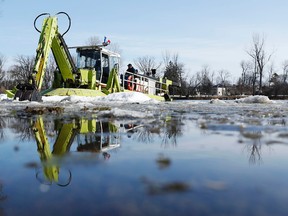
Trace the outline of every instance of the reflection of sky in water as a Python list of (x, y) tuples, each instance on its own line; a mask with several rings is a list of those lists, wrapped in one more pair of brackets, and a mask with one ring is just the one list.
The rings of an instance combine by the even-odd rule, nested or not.
[[(122, 117), (113, 121), (118, 129), (117, 134), (106, 132), (106, 135), (120, 135), (120, 147), (109, 150), (109, 157), (104, 157), (103, 152), (97, 152), (94, 145), (93, 151), (77, 152), (78, 141), (83, 142), (84, 138), (79, 139), (75, 137), (67, 154), (63, 157), (57, 157), (47, 161), (41, 161), (35, 139), (21, 136), (22, 129), (10, 123), (16, 120), (2, 117), (7, 123), (4, 132), (5, 136), (0, 141), (0, 195), (7, 196), (6, 199), (0, 199), (0, 210), (7, 215), (30, 215), (32, 208), (35, 215), (93, 215), (97, 214), (122, 215), (189, 215), (193, 214), (200, 215), (284, 215), (288, 210), (286, 202), (288, 195), (286, 170), (288, 147), (286, 139), (288, 132), (282, 120), (286, 120), (286, 107), (281, 105), (242, 105), (204, 104), (198, 105), (194, 102), (188, 106), (173, 104), (163, 106), (166, 112), (161, 112), (152, 106), (147, 106), (145, 111), (149, 113), (149, 118), (134, 118)], [(68, 186), (60, 187), (54, 181), (49, 185), (44, 185), (36, 178), (37, 172), (43, 174), (43, 165), (57, 165), (60, 171), (59, 179), (65, 181), (71, 171), (72, 178)], [(44, 123), (51, 151), (56, 140), (55, 124), (53, 118), (43, 116)], [(73, 118), (65, 116), (56, 117), (72, 123)], [(107, 121), (107, 112), (102, 118), (99, 112), (99, 119), (103, 122)], [(131, 132), (126, 124), (130, 123), (137, 127)], [(139, 105), (135, 105), (136, 109), (142, 109)], [(20, 124), (26, 124), (24, 119)]]

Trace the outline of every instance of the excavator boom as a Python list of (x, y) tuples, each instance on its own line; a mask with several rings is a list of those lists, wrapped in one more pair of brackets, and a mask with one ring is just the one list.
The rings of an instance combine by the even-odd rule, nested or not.
[[(28, 82), (23, 84), (18, 84), (17, 88), (18, 90), (16, 93), (14, 98), (18, 98), (20, 101), (24, 100), (37, 101), (41, 101), (41, 97), (40, 93), (42, 86), (43, 80), (45, 75), (45, 71), (50, 52), (51, 49), (57, 65), (61, 73), (63, 80), (75, 82), (75, 75), (77, 71), (76, 67), (68, 50), (68, 48), (63, 38), (63, 35), (69, 30), (71, 23), (70, 17), (64, 12), (60, 12), (55, 15), (64, 14), (69, 18), (69, 27), (66, 32), (62, 35), (58, 31), (58, 21), (57, 16), (52, 16), (46, 13), (41, 14), (37, 16), (34, 22), (34, 26), (37, 31), (40, 32), (40, 37), (38, 42), (38, 46), (36, 50), (36, 54), (33, 72), (30, 76)], [(48, 17), (44, 18), (42, 27), (42, 31), (39, 31), (35, 25), (36, 22), (39, 17), (45, 15), (49, 15)]]
[[(64, 12), (60, 12), (55, 15), (64, 14), (68, 17), (69, 21), (69, 26), (66, 32), (62, 36), (58, 31), (58, 21), (57, 16), (51, 16), (44, 18), (43, 25), (41, 33), (36, 53), (37, 53), (35, 61), (34, 72), (36, 75), (35, 79), (37, 88), (40, 92), (45, 74), (46, 64), (48, 60), (49, 54), (51, 49), (55, 60), (64, 80), (71, 80), (71, 83), (75, 81), (74, 75), (77, 71), (76, 67), (73, 61), (70, 53), (64, 39), (63, 40), (63, 36), (70, 28), (71, 24), (71, 20), (69, 16)], [(36, 21), (39, 16), (34, 20)]]
[(54, 38), (57, 33), (58, 26), (57, 25), (57, 18), (55, 17), (49, 17), (44, 19), (43, 24), (43, 29), (40, 36), (37, 49), (36, 52), (35, 64), (34, 65), (33, 73), (35, 77), (35, 81), (36, 89), (40, 91), (41, 89), (47, 62), (50, 51), (51, 45), (52, 47), (52, 42)]

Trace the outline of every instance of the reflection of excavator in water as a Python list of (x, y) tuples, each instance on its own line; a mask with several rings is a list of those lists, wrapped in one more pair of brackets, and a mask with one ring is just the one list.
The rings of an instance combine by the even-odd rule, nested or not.
[(61, 186), (66, 186), (70, 183), (72, 176), (71, 172), (62, 172), (60, 177), (60, 167), (58, 159), (70, 151), (70, 148), (76, 136), (78, 142), (77, 151), (80, 152), (87, 151), (97, 153), (97, 155), (102, 154), (105, 160), (110, 158), (109, 150), (111, 150), (119, 147), (120, 145), (119, 141), (120, 139), (117, 133), (119, 131), (113, 123), (96, 121), (96, 119), (86, 120), (88, 119), (80, 119), (69, 123), (57, 124), (58, 132), (57, 138), (53, 146), (53, 150), (51, 151), (48, 139), (44, 128), (44, 124), (41, 116), (33, 123), (33, 130), (37, 144), (37, 148), (43, 167), (43, 172), (38, 172), (36, 176), (41, 183), (51, 184), (54, 182)]
[[(52, 96), (53, 95), (67, 96), (71, 95), (86, 96), (104, 96), (110, 93), (124, 91), (124, 85), (120, 87), (120, 80), (118, 75), (120, 59), (120, 55), (104, 48), (105, 46), (109, 45), (110, 41), (105, 39), (101, 45), (97, 46), (93, 46), (71, 47), (76, 48), (77, 56), (77, 68), (74, 63), (71, 55), (65, 42), (63, 36), (69, 31), (71, 24), (71, 20), (67, 13), (60, 12), (55, 15), (65, 14), (68, 18), (69, 22), (69, 28), (61, 35), (58, 31), (58, 21), (56, 16), (51, 16), (47, 13), (40, 14), (34, 21), (34, 27), (40, 34), (36, 55), (33, 73), (29, 77), (28, 82), (18, 84), (14, 99), (36, 101), (42, 101), (42, 95)], [(151, 77), (143, 77), (141, 86), (139, 80), (139, 87), (142, 87), (144, 93), (150, 94), (152, 98), (158, 96), (169, 101), (168, 88), (172, 81), (165, 79), (161, 79), (157, 80)], [(42, 83), (44, 78), (46, 66), (50, 51), (51, 48), (57, 66), (57, 70), (54, 74), (54, 80), (52, 88), (47, 91), (41, 92)], [(36, 22), (38, 18), (45, 15), (49, 15), (43, 21), (42, 31), (38, 30), (36, 26)]]

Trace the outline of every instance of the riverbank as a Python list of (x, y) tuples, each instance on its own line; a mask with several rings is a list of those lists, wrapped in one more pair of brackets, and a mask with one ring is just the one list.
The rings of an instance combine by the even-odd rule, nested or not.
[[(210, 100), (214, 99), (225, 100), (234, 100), (248, 97), (252, 95), (234, 95), (224, 96), (210, 95), (192, 96), (186, 97), (188, 96), (173, 95), (170, 97), (174, 100)], [(280, 95), (278, 96), (267, 96), (272, 100), (288, 100), (288, 95)]]
[(209, 100), (213, 99), (228, 100), (232, 100), (244, 98), (249, 96), (247, 95), (236, 95), (230, 96), (232, 95), (226, 96), (209, 95), (193, 96), (186, 97), (188, 96), (186, 96), (174, 95), (170, 97), (174, 100)]

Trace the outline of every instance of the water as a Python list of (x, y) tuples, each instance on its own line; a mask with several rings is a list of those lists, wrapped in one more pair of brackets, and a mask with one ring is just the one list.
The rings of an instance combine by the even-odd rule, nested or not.
[(0, 215), (166, 215), (287, 215), (288, 181), (287, 167), (288, 157), (287, 101), (256, 103), (242, 103), (214, 101), (181, 101), (172, 103), (148, 104), (103, 103), (96, 106), (87, 106), (74, 110), (66, 104), (59, 104), (58, 110), (48, 111), (39, 105), (29, 108), (9, 105), (9, 111), (4, 111), (8, 106), (1, 107), (0, 132)]

